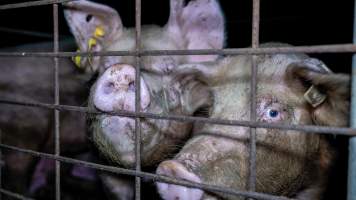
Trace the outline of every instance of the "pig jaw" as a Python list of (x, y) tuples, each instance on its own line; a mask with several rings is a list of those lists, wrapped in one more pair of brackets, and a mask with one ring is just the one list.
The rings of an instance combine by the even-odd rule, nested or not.
[[(203, 191), (199, 189), (186, 187), (172, 184), (162, 183), (157, 183), (157, 188), (159, 193), (163, 199), (168, 200), (200, 200), (203, 195)], [(175, 161), (166, 161), (161, 163), (157, 169), (157, 174), (168, 176), (189, 181), (198, 183), (202, 183), (201, 182), (200, 178), (196, 175), (190, 172), (181, 164)]]
[(93, 130), (93, 140), (98, 148), (99, 148), (100, 152), (110, 160), (114, 161), (116, 163), (121, 164), (128, 167), (134, 166), (135, 160), (134, 149), (135, 141), (134, 136), (135, 124), (135, 120), (130, 118), (114, 116), (109, 116), (106, 115), (98, 117), (92, 126)]

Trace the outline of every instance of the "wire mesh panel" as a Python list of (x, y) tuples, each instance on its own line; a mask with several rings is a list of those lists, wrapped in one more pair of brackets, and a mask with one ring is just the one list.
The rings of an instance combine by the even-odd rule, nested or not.
[[(321, 45), (309, 46), (287, 47), (260, 47), (259, 40), (260, 36), (260, 0), (252, 0), (253, 7), (252, 18), (252, 43), (251, 48), (219, 49), (179, 50), (142, 50), (141, 25), (141, 0), (135, 0), (135, 51), (129, 51), (81, 52), (59, 52), (59, 21), (58, 4), (68, 2), (71, 0), (41, 0), (37, 1), (0, 5), (0, 11), (4, 10), (44, 5), (53, 5), (53, 42), (54, 46), (52, 52), (0, 52), (0, 56), (5, 57), (48, 57), (53, 58), (54, 101), (52, 104), (42, 102), (12, 101), (0, 99), (1, 104), (39, 108), (53, 110), (54, 118), (54, 154), (49, 154), (4, 144), (0, 143), (0, 148), (23, 153), (42, 158), (55, 160), (55, 200), (61, 199), (61, 163), (69, 163), (108, 172), (127, 175), (135, 177), (135, 199), (143, 199), (141, 192), (141, 179), (149, 180), (155, 182), (161, 182), (174, 184), (201, 189), (209, 191), (241, 196), (254, 199), (288, 199), (290, 198), (256, 192), (256, 129), (261, 128), (302, 131), (308, 134), (335, 134), (352, 136), (356, 136), (356, 129), (352, 128), (309, 125), (302, 125), (271, 123), (261, 122), (257, 120), (257, 75), (258, 55), (262, 55), (280, 53), (284, 54), (301, 53), (356, 53), (356, 46), (352, 44)], [(252, 59), (252, 69), (250, 85), (251, 90), (250, 121), (198, 117), (194, 116), (159, 114), (140, 111), (141, 103), (141, 73), (142, 57), (149, 56), (178, 55), (240, 55), (242, 54), (249, 55)], [(142, 131), (141, 122), (144, 118), (168, 120), (173, 120), (183, 122), (197, 122), (201, 123), (234, 126), (248, 127), (250, 130), (249, 143), (249, 168), (248, 191), (239, 190), (212, 185), (187, 181), (145, 172), (141, 168), (141, 157), (142, 153), (141, 144), (142, 140), (141, 131)], [(60, 91), (59, 70), (59, 59), (74, 56), (90, 57), (99, 56), (128, 56), (135, 57), (135, 75), (136, 79), (135, 92), (135, 111), (104, 112), (91, 109), (87, 107), (64, 105), (60, 103), (59, 95)], [(77, 112), (81, 113), (98, 115), (103, 114), (114, 116), (130, 117), (135, 119), (135, 169), (133, 170), (88, 162), (63, 156), (60, 153), (60, 113), (64, 111)], [(0, 190), (1, 194), (19, 199), (32, 199), (16, 193), (2, 189), (1, 177), (0, 180)], [(2, 134), (0, 129), (0, 140)]]

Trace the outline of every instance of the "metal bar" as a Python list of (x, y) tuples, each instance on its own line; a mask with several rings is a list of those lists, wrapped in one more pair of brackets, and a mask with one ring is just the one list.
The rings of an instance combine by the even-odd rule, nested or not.
[(34, 37), (38, 37), (42, 38), (51, 39), (53, 38), (53, 35), (48, 33), (42, 32), (32, 31), (20, 29), (16, 29), (5, 27), (0, 27), (0, 32), (13, 33), (21, 35), (25, 35)]
[[(59, 27), (58, 8), (58, 4), (53, 4), (53, 32), (54, 48), (52, 52), (57, 53), (59, 49)], [(54, 152), (56, 156), (60, 156), (60, 115), (59, 110), (54, 110), (54, 121), (55, 125), (54, 136), (54, 141), (55, 147)], [(55, 105), (59, 105), (59, 73), (58, 69), (59, 65), (58, 57), (54, 57), (54, 103)], [(55, 165), (55, 198), (56, 200), (60, 200), (61, 193), (60, 188), (60, 162), (56, 160)]]
[[(2, 149), (0, 149), (0, 160), (2, 163), (0, 165), (0, 191), (2, 188), (2, 169), (4, 162), (2, 159), (3, 159), (2, 156)], [(2, 144), (2, 131), (0, 128), (0, 144)], [(2, 200), (2, 193), (0, 193), (0, 200)]]
[[(249, 191), (256, 191), (256, 128), (250, 127), (250, 148), (249, 155), (250, 159), (249, 162), (249, 174), (248, 185)], [(256, 114), (257, 102), (256, 103), (257, 89), (257, 59), (256, 55), (252, 55), (252, 63), (250, 87), (251, 87), (250, 102), (251, 102), (250, 107), (250, 122), (257, 122)], [(259, 28), (260, 0), (253, 0), (253, 8), (252, 31), (252, 48), (259, 48)]]
[(16, 199), (25, 200), (34, 200), (33, 198), (29, 198), (17, 193), (12, 192), (4, 189), (0, 188), (0, 194), (4, 194), (8, 196)]
[[(348, 170), (348, 189), (347, 200), (356, 200), (356, 137), (353, 137), (349, 139), (349, 151)], [(352, 77), (351, 98), (351, 109), (350, 124), (352, 128), (356, 128), (356, 56), (354, 53), (352, 60)], [(354, 3), (354, 13), (353, 42), (356, 43), (356, 0)]]
[(180, 179), (175, 179), (170, 177), (139, 171), (116, 167), (98, 164), (90, 162), (75, 159), (71, 158), (44, 153), (12, 146), (3, 144), (0, 144), (0, 148), (11, 150), (28, 154), (38, 157), (56, 160), (61, 162), (73, 164), (78, 164), (87, 167), (93, 168), (97, 170), (110, 172), (119, 174), (123, 174), (131, 176), (137, 176), (149, 180), (157, 182), (157, 181), (190, 187), (197, 188), (205, 190), (210, 191), (220, 192), (233, 195), (242, 196), (258, 199), (265, 200), (292, 200), (286, 197), (280, 196), (276, 196), (262, 193), (245, 191), (230, 189), (229, 188), (212, 185), (199, 183), (191, 182)]
[(62, 3), (73, 1), (74, 0), (39, 0), (37, 1), (30, 1), (21, 3), (17, 3), (11, 4), (0, 5), (0, 10), (5, 10), (19, 8), (29, 7), (36, 6), (46, 5)]
[(166, 115), (143, 112), (139, 112), (137, 113), (128, 111), (104, 112), (96, 110), (93, 110), (87, 107), (74, 106), (62, 105), (57, 105), (42, 103), (21, 102), (17, 101), (12, 101), (4, 100), (0, 99), (0, 103), (12, 105), (31, 107), (36, 107), (48, 109), (55, 109), (61, 111), (72, 111), (85, 113), (90, 114), (103, 114), (117, 116), (146, 118), (157, 119), (172, 120), (186, 122), (194, 122), (215, 124), (231, 126), (238, 126), (260, 128), (266, 128), (288, 130), (302, 131), (304, 132), (318, 134), (335, 134), (352, 136), (356, 136), (356, 128), (347, 128), (326, 126), (304, 125), (283, 124), (277, 123), (269, 123), (255, 122), (235, 120), (208, 118), (188, 116), (178, 115)]
[(0, 56), (14, 57), (63, 57), (84, 56), (156, 56), (179, 55), (242, 55), (240, 54), (249, 55), (255, 55), (274, 54), (278, 53), (282, 54), (301, 53), (356, 53), (356, 45), (352, 44), (338, 44), (334, 45), (323, 45), (307, 46), (285, 47), (273, 47), (251, 48), (241, 48), (219, 49), (212, 49), (190, 50), (143, 50), (139, 52), (135, 51), (117, 51), (95, 52), (60, 52), (56, 53), (50, 52), (0, 52)]
[[(140, 124), (141, 119), (137, 116), (135, 119), (135, 151), (136, 167), (135, 165), (136, 172), (140, 172), (141, 170), (141, 122)], [(141, 47), (141, 0), (136, 0), (135, 3), (135, 22), (136, 28), (135, 26), (136, 36), (136, 49), (135, 47), (136, 52), (140, 53)], [(135, 87), (136, 91), (135, 96), (135, 113), (141, 112), (140, 111), (141, 104), (140, 93), (141, 95), (140, 86), (140, 55), (136, 55), (136, 67), (135, 65), (136, 72), (136, 83)], [(141, 178), (137, 176), (135, 178), (135, 198), (136, 200), (140, 200), (141, 198)]]

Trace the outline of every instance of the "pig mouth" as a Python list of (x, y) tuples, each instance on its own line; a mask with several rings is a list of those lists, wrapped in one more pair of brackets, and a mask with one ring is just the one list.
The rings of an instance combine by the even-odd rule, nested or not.
[[(102, 148), (101, 151), (113, 160), (117, 162), (122, 165), (129, 167), (133, 167), (135, 163), (135, 119), (124, 117), (115, 116), (107, 115), (102, 115), (97, 122), (100, 128), (94, 131), (97, 137), (94, 141), (108, 141), (110, 148)], [(161, 150), (161, 141), (164, 139), (162, 134), (158, 131), (156, 133), (156, 128), (153, 123), (146, 120), (141, 120), (141, 138), (142, 160), (142, 164), (145, 165), (148, 163), (156, 162), (156, 158)]]

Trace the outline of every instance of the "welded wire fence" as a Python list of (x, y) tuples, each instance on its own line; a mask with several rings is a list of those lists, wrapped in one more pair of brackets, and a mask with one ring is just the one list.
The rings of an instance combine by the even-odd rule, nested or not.
[[(356, 136), (356, 129), (350, 128), (332, 127), (308, 125), (290, 125), (274, 123), (273, 124), (258, 122), (256, 118), (257, 67), (256, 56), (262, 54), (287, 53), (343, 53), (347, 52), (352, 53), (356, 53), (356, 45), (349, 44), (288, 47), (269, 47), (259, 48), (259, 41), (260, 0), (253, 0), (252, 37), (252, 48), (220, 49), (180, 50), (144, 50), (140, 49), (141, 39), (141, 0), (136, 0), (135, 20), (136, 24), (136, 47), (134, 51), (87, 52), (59, 52), (58, 8), (58, 4), (71, 1), (72, 0), (41, 0), (21, 3), (16, 3), (4, 5), (0, 5), (0, 11), (4, 10), (34, 6), (47, 5), (53, 4), (53, 36), (54, 48), (52, 52), (0, 52), (0, 56), (9, 57), (49, 57), (53, 58), (54, 64), (54, 81), (53, 92), (55, 98), (53, 104), (37, 102), (30, 102), (12, 101), (0, 99), (0, 104), (6, 104), (16, 106), (35, 107), (41, 109), (49, 109), (54, 111), (55, 137), (54, 154), (43, 153), (36, 151), (21, 148), (0, 143), (0, 148), (32, 155), (36, 157), (51, 159), (55, 160), (55, 200), (61, 199), (60, 176), (61, 178), (60, 169), (61, 163), (67, 163), (76, 164), (95, 169), (119, 174), (123, 174), (135, 177), (135, 199), (141, 199), (141, 178), (148, 180), (168, 183), (228, 194), (242, 196), (255, 199), (264, 199), (268, 200), (277, 199), (289, 199), (289, 198), (256, 192), (256, 128), (268, 128), (288, 130), (297, 130), (312, 134), (338, 134), (343, 135)], [(244, 121), (173, 115), (164, 115), (139, 111), (140, 105), (140, 65), (142, 56), (185, 55), (238, 55), (240, 54), (252, 55), (251, 98), (251, 105), (250, 110), (251, 114), (250, 121)], [(140, 120), (144, 118), (172, 120), (187, 122), (195, 122), (234, 126), (239, 126), (250, 127), (250, 163), (248, 185), (248, 191), (237, 190), (218, 186), (191, 182), (145, 172), (141, 171), (141, 131)], [(64, 57), (79, 56), (134, 56), (136, 59), (136, 82), (135, 111), (103, 112), (84, 107), (65, 105), (61, 105), (59, 99), (59, 84), (58, 59)], [(136, 118), (135, 125), (136, 130), (135, 139), (135, 152), (136, 164), (134, 170), (99, 164), (61, 156), (60, 153), (60, 123), (59, 119), (61, 111), (81, 112), (88, 114), (103, 114)], [(18, 199), (32, 199), (22, 195), (3, 189), (1, 181), (1, 169), (0, 172), (0, 194), (9, 196)], [(0, 150), (0, 161), (2, 155)], [(7, 163), (0, 163), (2, 165)]]

